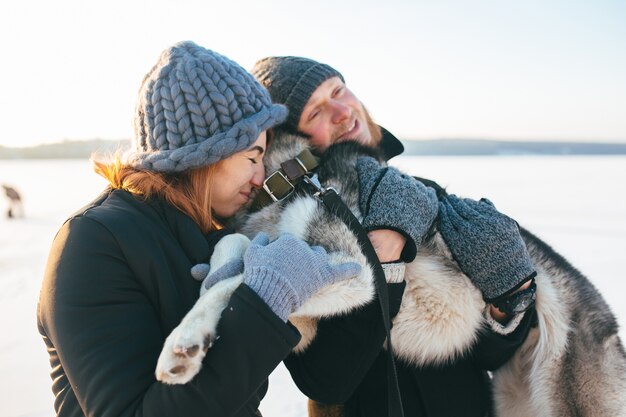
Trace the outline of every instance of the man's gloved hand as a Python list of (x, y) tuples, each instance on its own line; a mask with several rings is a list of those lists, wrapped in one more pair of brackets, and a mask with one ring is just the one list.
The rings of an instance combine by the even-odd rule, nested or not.
[(256, 292), (281, 319), (286, 321), (289, 315), (299, 307), (312, 295), (321, 288), (327, 285), (356, 276), (361, 272), (361, 266), (356, 263), (348, 263), (333, 265), (329, 263), (328, 255), (322, 247), (317, 246), (311, 247), (305, 242), (289, 234), (282, 234), (274, 241), (270, 243), (268, 235), (260, 232), (251, 242), (244, 256), (244, 283)]
[(200, 297), (211, 287), (221, 281), (243, 273), (244, 266), (243, 259), (233, 259), (222, 266), (215, 271), (209, 274), (210, 269), (210, 265), (205, 263), (196, 265), (192, 267), (191, 272), (192, 277), (197, 280), (202, 282), (200, 293)]
[(524, 242), (521, 237), (517, 223), (512, 219), (498, 211), (490, 201), (484, 198), (479, 201), (468, 199), (461, 199), (454, 195), (449, 195), (440, 202), (439, 222), (439, 230), (459, 267), (483, 293), (483, 298), (490, 303), (507, 296), (536, 274), (533, 264)]
[(397, 231), (407, 237), (407, 242), (402, 254), (401, 259), (406, 262), (412, 261), (415, 257), (417, 249), (438, 213), (438, 201), (435, 190), (425, 186), (411, 177), (391, 167), (381, 167), (378, 161), (371, 157), (360, 157), (357, 161), (356, 168), (359, 179), (359, 204), (363, 219), (363, 226), (367, 231), (379, 229), (388, 229)]

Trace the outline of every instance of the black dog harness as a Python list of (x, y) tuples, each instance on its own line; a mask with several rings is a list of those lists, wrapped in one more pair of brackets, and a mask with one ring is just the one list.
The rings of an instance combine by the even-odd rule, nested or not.
[(325, 188), (320, 184), (316, 174), (312, 172), (318, 165), (318, 160), (306, 149), (295, 158), (281, 164), (281, 169), (269, 175), (264, 182), (262, 190), (252, 203), (252, 209), (256, 211), (274, 202), (278, 202), (283, 200), (293, 193), (297, 185), (304, 183), (309, 185), (308, 190), (325, 205), (330, 212), (334, 214), (346, 224), (356, 237), (364, 255), (373, 269), (374, 275), (374, 282), (383, 318), (387, 341), (387, 376), (388, 398), (388, 417), (400, 417), (404, 416), (391, 340), (391, 322), (389, 310), (389, 299), (386, 279), (384, 272), (374, 248), (361, 224), (340, 197), (335, 189), (331, 187)]

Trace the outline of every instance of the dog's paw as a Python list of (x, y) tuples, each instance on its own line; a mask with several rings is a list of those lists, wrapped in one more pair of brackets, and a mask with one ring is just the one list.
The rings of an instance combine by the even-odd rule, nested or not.
[(200, 370), (202, 363), (207, 351), (212, 345), (215, 339), (215, 332), (211, 332), (204, 334), (193, 326), (183, 323), (176, 328), (165, 341), (164, 347), (158, 360), (155, 374), (157, 379), (162, 382), (168, 384), (184, 384), (190, 381)]
[(196, 303), (183, 319), (180, 325), (174, 329), (165, 341), (163, 349), (157, 363), (156, 376), (157, 380), (169, 384), (183, 384), (188, 382), (199, 372), (206, 353), (217, 337), (217, 327), (223, 311), (226, 307), (232, 294), (241, 283), (243, 279), (242, 274), (221, 281), (210, 288)]

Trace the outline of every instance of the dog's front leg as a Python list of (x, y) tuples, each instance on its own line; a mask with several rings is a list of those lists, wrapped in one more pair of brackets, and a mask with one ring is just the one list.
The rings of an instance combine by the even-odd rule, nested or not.
[[(217, 324), (233, 293), (243, 280), (244, 275), (240, 274), (219, 282), (206, 290), (193, 307), (167, 338), (157, 363), (156, 374), (157, 380), (169, 384), (183, 384), (191, 380), (199, 371), (205, 354), (217, 337)], [(228, 262), (235, 259), (241, 259), (249, 244), (249, 239), (240, 234), (233, 234), (225, 237), (216, 245), (211, 261), (211, 271), (215, 271)]]
[(157, 363), (156, 374), (157, 380), (169, 384), (183, 384), (188, 382), (199, 372), (203, 358), (217, 337), (216, 333), (217, 325), (223, 311), (227, 306), (232, 294), (241, 283), (244, 275), (239, 275), (217, 283), (203, 295), (184, 318), (180, 325), (173, 330), (166, 340), (162, 351)]

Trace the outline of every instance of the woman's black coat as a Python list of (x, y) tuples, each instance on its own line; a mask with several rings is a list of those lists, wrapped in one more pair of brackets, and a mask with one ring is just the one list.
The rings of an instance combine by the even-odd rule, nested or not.
[(191, 265), (209, 260), (214, 244), (222, 235), (218, 232), (206, 238), (190, 218), (158, 199), (142, 201), (123, 191), (108, 190), (94, 202), (66, 221), (55, 238), (47, 264), (38, 310), (38, 325), (50, 356), (56, 413), (60, 416), (256, 416), (258, 406), (267, 389), (267, 377), (299, 340), (298, 331), (281, 321), (254, 292), (243, 284), (236, 290), (220, 321), (219, 338), (208, 352), (199, 374), (189, 384), (169, 386), (156, 381), (154, 375), (157, 359), (165, 339), (197, 300), (200, 286), (190, 275)]

